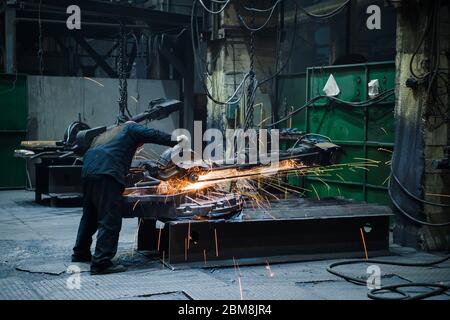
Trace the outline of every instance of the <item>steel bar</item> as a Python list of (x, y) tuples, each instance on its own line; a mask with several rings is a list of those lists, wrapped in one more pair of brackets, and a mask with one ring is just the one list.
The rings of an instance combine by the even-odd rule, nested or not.
[[(230, 265), (231, 258), (248, 259), (254, 263), (260, 263), (266, 261), (294, 261), (307, 259), (313, 257), (365, 257), (365, 252), (361, 241), (360, 228), (366, 229), (365, 240), (369, 257), (388, 253), (389, 241), (389, 218), (392, 214), (388, 207), (343, 200), (329, 200), (317, 201), (293, 199), (273, 201), (269, 209), (247, 208), (243, 210), (244, 219), (240, 220), (192, 220), (167, 222), (161, 233), (159, 253), (166, 252), (165, 260), (169, 265), (188, 264), (205, 266), (205, 253), (207, 251), (206, 266)], [(155, 250), (159, 231), (151, 220), (145, 220), (139, 231), (138, 250)], [(188, 229), (192, 239), (186, 258), (184, 244)], [(272, 217), (263, 211), (270, 211)]]

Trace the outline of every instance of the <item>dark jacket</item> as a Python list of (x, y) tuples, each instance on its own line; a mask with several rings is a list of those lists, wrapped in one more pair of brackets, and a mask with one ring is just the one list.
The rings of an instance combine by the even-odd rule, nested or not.
[(117, 134), (105, 143), (93, 146), (88, 150), (84, 156), (83, 161), (82, 177), (101, 174), (109, 175), (115, 178), (120, 184), (125, 185), (125, 178), (129, 171), (133, 157), (138, 147), (144, 143), (151, 143), (169, 146), (173, 146), (178, 143), (170, 140), (172, 135), (134, 123), (122, 125), (121, 130), (119, 129)]

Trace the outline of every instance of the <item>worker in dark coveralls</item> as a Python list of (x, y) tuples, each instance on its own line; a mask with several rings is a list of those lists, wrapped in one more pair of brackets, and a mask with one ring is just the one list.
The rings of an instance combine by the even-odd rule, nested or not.
[[(130, 121), (122, 125), (116, 126), (97, 137), (92, 143), (90, 148), (84, 156), (82, 172), (83, 182), (83, 212), (72, 257), (72, 262), (91, 262), (91, 274), (105, 274), (126, 271), (125, 267), (121, 265), (114, 265), (111, 261), (117, 251), (118, 241), (122, 223), (122, 202), (121, 198), (125, 187), (125, 178), (128, 173), (134, 155), (138, 147), (145, 143), (151, 143), (168, 146), (173, 146), (187, 137), (183, 136), (178, 137), (177, 141), (172, 141), (169, 134), (140, 125)], [(92, 257), (90, 249), (93, 235), (98, 230), (95, 251)]]

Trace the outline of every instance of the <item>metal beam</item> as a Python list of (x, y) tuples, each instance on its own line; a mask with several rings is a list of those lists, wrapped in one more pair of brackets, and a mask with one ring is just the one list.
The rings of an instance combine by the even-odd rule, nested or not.
[[(159, 251), (160, 256), (164, 256), (165, 262), (173, 266), (179, 264), (188, 264), (209, 267), (233, 264), (233, 259), (250, 259), (254, 263), (265, 263), (267, 259), (271, 261), (297, 261), (314, 258), (320, 255), (324, 257), (364, 257), (364, 250), (361, 235), (363, 229), (365, 241), (371, 256), (388, 253), (389, 245), (389, 218), (393, 214), (388, 207), (357, 202), (338, 200), (324, 200), (320, 203), (309, 200), (289, 199), (271, 202), (270, 217), (265, 208), (245, 208), (243, 220), (188, 220), (168, 221), (160, 233), (152, 220), (146, 220), (139, 225), (138, 240), (138, 250)], [(189, 246), (186, 245), (189, 238)]]
[(81, 37), (78, 33), (74, 32), (73, 36), (76, 42), (93, 58), (97, 65), (101, 67), (111, 78), (117, 78), (117, 73), (104, 61), (103, 57), (98, 54), (86, 41), (83, 37)]
[[(102, 61), (111, 55), (111, 54), (119, 45), (119, 41), (116, 41), (109, 51), (104, 55), (103, 54)], [(95, 70), (99, 65), (97, 62), (94, 66)]]
[[(15, 20), (17, 21), (32, 22), (36, 22), (41, 21), (42, 23), (57, 24), (66, 25), (66, 20), (48, 19), (40, 19), (33, 17), (32, 18), (28, 17), (20, 17)], [(116, 28), (116, 29), (121, 25), (118, 23), (95, 22), (89, 21), (83, 21), (83, 26), (101, 27), (110, 28)], [(151, 28), (147, 25), (141, 24), (125, 24), (124, 27), (132, 29), (149, 29)]]
[[(170, 26), (188, 25), (190, 22), (190, 16), (188, 15), (172, 13), (134, 6), (113, 3), (104, 1), (86, 0), (77, 1), (77, 5), (80, 7), (82, 15), (101, 14), (102, 17), (109, 16), (124, 18), (130, 18), (148, 21), (153, 25)], [(59, 8), (65, 12), (66, 8), (75, 2), (72, 0), (42, 0), (41, 8), (43, 12), (48, 7)], [(39, 4), (30, 0), (21, 1), (21, 6), (26, 8), (31, 7), (35, 7)]]
[(16, 66), (15, 68), (16, 62), (15, 58), (16, 50), (16, 28), (15, 24), (16, 14), (16, 9), (12, 7), (6, 6), (5, 13), (5, 52), (4, 50), (5, 57), (4, 72), (7, 73), (12, 74), (16, 72)]

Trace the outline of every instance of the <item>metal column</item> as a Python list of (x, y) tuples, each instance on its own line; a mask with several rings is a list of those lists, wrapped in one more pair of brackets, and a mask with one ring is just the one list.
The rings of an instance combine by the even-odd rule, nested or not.
[(7, 73), (12, 74), (16, 72), (15, 64), (16, 64), (15, 58), (16, 48), (16, 30), (15, 26), (16, 12), (15, 8), (6, 5), (5, 14), (5, 59), (4, 72)]

